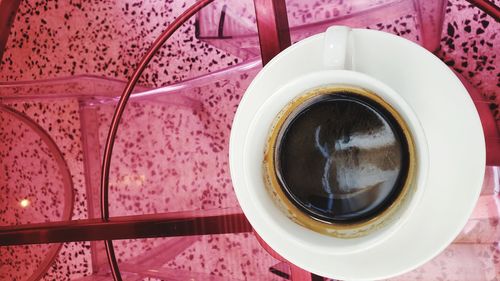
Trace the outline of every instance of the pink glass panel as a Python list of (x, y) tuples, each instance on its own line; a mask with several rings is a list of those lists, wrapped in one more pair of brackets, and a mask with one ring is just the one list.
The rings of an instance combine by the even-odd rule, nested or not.
[[(72, 180), (66, 163), (58, 147), (51, 138), (36, 122), (25, 115), (0, 104), (0, 229), (5, 229), (9, 226), (24, 224), (66, 220), (70, 220), (73, 209), (74, 199)], [(36, 280), (46, 272), (59, 252), (61, 244), (43, 244), (41, 245), (30, 245), (0, 248), (0, 280)], [(22, 105), (13, 104), (13, 107), (22, 107), (27, 114), (34, 113), (30, 104)], [(41, 104), (37, 104), (35, 111), (45, 107)]]
[[(138, 8), (130, 1), (126, 1), (111, 9), (105, 2), (92, 4), (92, 19), (87, 19), (77, 6), (49, 7), (49, 11), (34, 7), (41, 15), (19, 14), (0, 69), (2, 80), (34, 79), (28, 82), (0, 83), (0, 102), (27, 114), (48, 132), (62, 152), (71, 172), (75, 202), (72, 219), (99, 217), (99, 177), (102, 148), (113, 108), (124, 85), (124, 80), (143, 50), (166, 22), (165, 18), (152, 12), (152, 7), (169, 15), (181, 11), (183, 3), (171, 4), (145, 2)], [(225, 70), (161, 88), (140, 86), (132, 98), (119, 131), (111, 171), (110, 209), (112, 216), (170, 212), (184, 210), (238, 207), (231, 185), (227, 165), (227, 144), (231, 121), (242, 94), (259, 69), (260, 61), (250, 61)], [(487, 43), (498, 45), (497, 31), (492, 20), (485, 29), (487, 18), (461, 1), (450, 1), (444, 28), (440, 28), (442, 1), (425, 1), (426, 6), (410, 5), (411, 1), (337, 1), (324, 1), (317, 5), (299, 1), (288, 1), (293, 41), (324, 30), (325, 26), (335, 23), (369, 27), (401, 35), (433, 49), (439, 42), (441, 46), (440, 58), (454, 68), (478, 91), (478, 99), (495, 112), (498, 70), (489, 68), (498, 64), (498, 50), (489, 48)], [(148, 239), (114, 241), (125, 280), (195, 279), (212, 280), (277, 280), (304, 273), (271, 257), (258, 244), (253, 236), (248, 234), (232, 234), (200, 237)], [(251, 2), (230, 1), (227, 7), (223, 35), (233, 38), (209, 38), (217, 35), (222, 5), (198, 17), (201, 38), (212, 45), (190, 40), (189, 25), (175, 37), (173, 43), (163, 49), (142, 81), (148, 85), (161, 85), (183, 72), (182, 77), (192, 77), (209, 70), (222, 69), (222, 63), (235, 60), (231, 53), (246, 58), (259, 53)], [(494, 280), (500, 274), (498, 241), (499, 233), (499, 167), (488, 167), (481, 198), (473, 215), (456, 241), (434, 260), (412, 272), (393, 280)], [(102, 242), (65, 243), (57, 259), (42, 280), (111, 280)], [(0, 280), (15, 276), (25, 280), (41, 266), (49, 245), (0, 247), (0, 260), (7, 255), (10, 264), (3, 262), (0, 267)], [(44, 146), (32, 141), (29, 132), (10, 118), (7, 126), (0, 125), (10, 139), (20, 140), (18, 134), (27, 134), (22, 147), (39, 153), (32, 165), (38, 166), (46, 159), (48, 167), (44, 170), (60, 181)], [(65, 208), (64, 191), (54, 195), (55, 204), (48, 204), (41, 209), (41, 217), (56, 221), (64, 218), (51, 215)], [(69, 46), (75, 40), (78, 46), (91, 46), (91, 56), (80, 49), (69, 54), (75, 59), (61, 55), (69, 51), (62, 47), (51, 53), (54, 46)], [(49, 51), (37, 55), (38, 42), (27, 41), (19, 47), (23, 34), (43, 39)], [(76, 73), (86, 72), (102, 76), (119, 76), (118, 80), (89, 75), (43, 80), (73, 74), (72, 61), (78, 62)], [(47, 31), (46, 27), (59, 28), (66, 12), (70, 14), (68, 31), (58, 30), (58, 36)], [(73, 27), (82, 23), (92, 23), (88, 33), (76, 35)], [(109, 19), (110, 31), (106, 31), (94, 20), (95, 16)], [(144, 23), (151, 32), (139, 28), (141, 11), (152, 13)], [(0, 193), (2, 202), (5, 194), (22, 194), (15, 184), (9, 181), (8, 188), (17, 192)], [(37, 67), (44, 65), (44, 56), (52, 59), (40, 75)], [(99, 55), (114, 60), (105, 69)], [(7, 160), (10, 168), (14, 155), (21, 155), (21, 151), (13, 150)], [(44, 186), (25, 181), (28, 191)], [(26, 18), (37, 20), (29, 22), (31, 29), (27, 29)], [(128, 12), (127, 16), (116, 15), (119, 11)], [(54, 188), (64, 186), (53, 180)], [(128, 22), (134, 22), (135, 30), (128, 26)], [(98, 41), (96, 35), (108, 37)], [(498, 123), (498, 114), (491, 120)], [(428, 26), (433, 28), (425, 33)]]
[[(378, 1), (360, 0), (351, 1), (337, 0), (315, 1), (301, 0), (287, 0), (286, 2), (292, 41), (296, 42), (309, 36), (322, 32), (332, 25), (344, 25), (381, 30), (399, 35), (422, 45), (432, 51), (438, 50), (443, 21), (445, 1), (382, 0)], [(249, 0), (237, 1), (224, 0), (216, 1), (197, 15), (197, 34), (199, 38), (232, 54), (245, 59), (260, 55), (257, 33), (255, 12), (253, 1)]]
[[(111, 205), (111, 216), (166, 212), (201, 209), (228, 208), (238, 206), (232, 191), (227, 166), (227, 139), (233, 114), (244, 90), (260, 67), (260, 63), (255, 61), (187, 82), (155, 89), (146, 89), (133, 95), (120, 129), (112, 166)], [(263, 268), (263, 262), (268, 270), (279, 263), (262, 250), (248, 235), (218, 235), (219, 239), (205, 237), (126, 240), (115, 241), (115, 248), (126, 273), (134, 277), (170, 276), (179, 270), (179, 276), (205, 276), (209, 274), (217, 276), (221, 271), (225, 277), (235, 278), (249, 271), (237, 267), (244, 261), (236, 258), (215, 262), (227, 251), (233, 250), (232, 245), (261, 249), (253, 252), (255, 258), (249, 261), (248, 268), (261, 268), (252, 274), (269, 274)], [(399, 280), (415, 280), (424, 269), (429, 278), (438, 274), (436, 264), (458, 264), (466, 257), (474, 257), (478, 255), (489, 255), (494, 258), (498, 234), (498, 210), (496, 200), (499, 187), (498, 167), (488, 167), (482, 195), (475, 213), (462, 233), (451, 247), (429, 264)], [(112, 96), (118, 93), (118, 89), (101, 98), (81, 96), (78, 104), (80, 112), (86, 112), (84, 117), (80, 115), (81, 123), (94, 114), (91, 124), (81, 127), (82, 133), (102, 147), (113, 104), (117, 101)], [(96, 275), (106, 277), (107, 268), (101, 242), (92, 242), (91, 250), (93, 271)], [(98, 187), (86, 186), (88, 205), (93, 197), (93, 205), (98, 204)], [(192, 256), (200, 262), (191, 261), (186, 251), (196, 253), (208, 251), (204, 258), (210, 257), (209, 261), (199, 261), (200, 257)], [(492, 272), (499, 269), (494, 259), (487, 259), (488, 263), (483, 263), (485, 272)], [(275, 280), (276, 272), (291, 273), (289, 268), (277, 266), (284, 272), (274, 269), (268, 280)], [(85, 154), (98, 153), (96, 146), (88, 146), (84, 141)], [(468, 274), (473, 274), (472, 267), (460, 269)], [(17, 96), (9, 100), (13, 104), (24, 97)], [(105, 79), (96, 79), (95, 84), (105, 83)], [(82, 79), (82, 84), (89, 84), (87, 79)], [(220, 268), (212, 267), (214, 261)], [(157, 261), (148, 255), (159, 257)], [(222, 272), (222, 264), (227, 270)], [(177, 158), (171, 157), (178, 152)], [(93, 165), (84, 165), (88, 169)], [(176, 263), (180, 268), (172, 267)]]

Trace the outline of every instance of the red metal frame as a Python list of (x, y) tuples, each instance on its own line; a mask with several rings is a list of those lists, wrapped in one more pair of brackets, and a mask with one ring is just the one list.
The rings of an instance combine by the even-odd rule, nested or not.
[[(174, 32), (191, 17), (214, 0), (200, 0), (191, 6), (172, 22), (162, 34), (155, 40), (150, 48), (142, 58), (134, 72), (129, 79), (116, 108), (113, 116), (108, 134), (104, 151), (103, 162), (101, 173), (101, 217), (104, 223), (109, 221), (109, 206), (108, 202), (109, 180), (110, 167), (113, 148), (120, 121), (130, 96), (141, 75), (155, 54)], [(122, 280), (115, 255), (112, 240), (105, 240), (106, 251), (112, 274), (115, 280)]]
[(251, 232), (252, 228), (239, 209), (231, 210), (205, 210), (134, 216), (113, 217), (104, 222), (100, 219), (89, 219), (24, 225), (4, 227), (0, 227), (0, 246), (68, 242), (101, 240), (108, 239), (126, 239), (183, 236), (217, 234)]
[(267, 64), (273, 57), (286, 48), (291, 45), (290, 33), (287, 15), (285, 0), (254, 0), (259, 38), (261, 52), (261, 56), (263, 65)]
[(483, 11), (488, 14), (492, 17), (498, 22), (500, 21), (500, 7), (496, 6), (493, 2), (484, 0), (466, 0)]
[[(104, 153), (101, 175), (101, 217), (104, 222), (109, 222), (109, 207), (108, 200), (110, 167), (113, 148), (120, 121), (130, 96), (141, 75), (156, 52), (173, 33), (186, 21), (204, 7), (214, 0), (201, 0), (190, 7), (171, 23), (167, 28), (153, 44), (141, 60), (137, 68), (132, 75), (127, 84), (122, 94), (115, 110), (106, 142)], [(255, 0), (255, 4), (257, 15), (257, 21), (259, 29), (259, 35), (262, 48), (262, 59), (264, 64), (282, 50), (290, 45), (290, 40), (288, 23), (287, 19), (285, 1), (283, 0)], [(105, 243), (107, 256), (113, 276), (115, 280), (122, 280), (115, 255), (112, 240), (106, 240)], [(241, 215), (240, 219), (246, 221), (245, 217)], [(193, 235), (187, 233), (184, 235)], [(176, 227), (171, 230), (175, 231)]]

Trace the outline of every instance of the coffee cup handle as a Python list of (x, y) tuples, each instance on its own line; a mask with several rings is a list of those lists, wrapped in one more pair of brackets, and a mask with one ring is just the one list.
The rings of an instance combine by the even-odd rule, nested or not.
[(352, 45), (351, 32), (351, 28), (346, 26), (332, 26), (327, 29), (325, 33), (324, 42), (324, 65), (326, 69), (352, 69), (353, 67)]

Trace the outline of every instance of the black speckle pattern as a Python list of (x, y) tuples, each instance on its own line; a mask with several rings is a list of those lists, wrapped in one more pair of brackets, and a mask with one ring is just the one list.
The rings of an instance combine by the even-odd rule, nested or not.
[[(499, 24), (489, 16), (478, 9), (473, 7), (465, 1), (456, 0), (452, 0), (448, 2), (446, 9), (446, 23), (447, 29), (443, 31), (441, 42), (441, 49), (438, 56), (456, 71), (465, 77), (490, 103), (490, 108), (494, 115), (498, 125), (500, 126), (500, 117), (498, 106), (500, 99), (499, 93), (500, 85), (500, 52), (498, 46), (500, 46)], [(494, 1), (498, 6), (500, 1)]]
[[(0, 141), (1, 145), (0, 154), (2, 169), (2, 179), (7, 179), (0, 182), (2, 199), (0, 203), (0, 225), (5, 225), (59, 221), (63, 219), (63, 211), (65, 204), (65, 190), (58, 164), (38, 134), (26, 125), (4, 113), (0, 112)], [(73, 219), (87, 218), (87, 210), (82, 161), (83, 159), (79, 133), (78, 103), (74, 100), (62, 100), (47, 102), (12, 102), (7, 105), (25, 114), (42, 127), (57, 144), (70, 170), (73, 184)], [(45, 260), (51, 245), (36, 245), (9, 247), (1, 247), (0, 264), (5, 264), (8, 269), (0, 271), (0, 280), (23, 280), (32, 275), (41, 262)], [(62, 246), (57, 260), (63, 262), (64, 267), (52, 266), (46, 274), (47, 280), (52, 280), (57, 276), (61, 277), (56, 279), (63, 280), (88, 268), (90, 260), (90, 252), (84, 250), (83, 243), (72, 243)], [(26, 207), (21, 207), (23, 199), (30, 200)], [(65, 256), (71, 256), (71, 259), (60, 259)], [(3, 219), (9, 217), (9, 222)]]
[[(231, 184), (228, 167), (228, 135), (235, 110), (242, 94), (256, 73), (247, 73), (221, 79), (215, 83), (199, 86), (154, 100), (130, 103), (119, 131), (111, 171), (110, 209), (113, 216), (212, 208), (235, 207), (237, 203)], [(185, 1), (126, 0), (122, 1), (55, 1), (27, 0), (20, 4), (0, 67), (0, 81), (37, 80), (83, 74), (92, 74), (126, 80), (150, 44), (180, 11), (192, 4), (195, 0)], [(491, 103), (490, 107), (500, 121), (498, 89), (500, 85), (500, 73), (498, 69), (498, 23), (463, 0), (450, 0), (447, 6), (439, 56), (480, 90)], [(256, 242), (251, 234), (203, 236), (181, 250), (177, 256), (159, 263), (162, 268), (207, 274), (241, 280), (284, 280), (269, 273), (268, 268), (276, 263)], [(242, 59), (195, 39), (193, 19), (176, 33), (153, 59), (140, 81), (145, 86), (159, 86), (194, 77), (239, 63)], [(48, 132), (60, 147), (71, 171), (75, 196), (73, 219), (87, 218), (88, 214), (86, 192), (84, 183), (78, 100), (60, 99), (48, 101), (11, 102), (7, 104), (29, 115)], [(432, 262), (396, 280), (461, 280), (470, 279), (493, 280), (499, 275), (500, 248), (497, 241), (482, 236), (473, 240), (484, 244), (454, 244)], [(63, 244), (59, 256), (42, 280), (74, 280), (93, 273), (89, 242)], [(35, 270), (48, 246), (0, 247), (0, 280), (22, 280)], [(321, 0), (305, 3), (289, 0), (290, 22), (296, 24), (353, 12), (355, 7), (348, 8), (348, 0)], [(402, 15), (395, 19), (385, 17), (367, 27), (396, 34), (417, 42), (422, 39), (414, 32), (419, 23), (413, 15)], [(116, 240), (115, 247), (122, 265), (142, 253), (155, 250), (169, 239)], [(113, 108), (109, 104), (98, 107), (99, 139), (103, 145)], [(478, 226), (485, 231), (498, 231), (498, 223), (485, 222)], [(26, 149), (27, 157), (36, 152), (42, 156), (43, 149), (35, 143)], [(25, 130), (16, 129), (2, 140), (17, 139)], [(55, 216), (58, 203), (40, 214)], [(318, 8), (317, 3), (336, 5), (331, 10)], [(88, 91), (106, 92), (102, 87)], [(4, 271), (4, 260), (8, 260), (8, 270)], [(60, 200), (56, 195), (46, 197)], [(150, 277), (142, 280), (161, 280)], [(382, 0), (375, 4), (391, 2)], [(68, 93), (77, 91), (70, 87)], [(13, 164), (12, 169), (21, 168)]]
[[(116, 78), (127, 79), (152, 42), (173, 19), (195, 1), (169, 1), (165, 3), (161, 1), (104, 1), (97, 3), (93, 1), (32, 1), (22, 1), (13, 26), (0, 71), (0, 80), (6, 81), (19, 80), (32, 80), (50, 77), (59, 77), (89, 73)], [(196, 76), (237, 63), (239, 60), (197, 40), (194, 34), (193, 18), (174, 34), (153, 59), (149, 68), (145, 72), (140, 82), (144, 84), (158, 86)]]

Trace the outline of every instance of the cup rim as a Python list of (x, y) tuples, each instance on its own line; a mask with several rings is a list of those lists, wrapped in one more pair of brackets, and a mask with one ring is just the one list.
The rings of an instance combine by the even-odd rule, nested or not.
[[(327, 236), (307, 229), (305, 233), (289, 225), (284, 226), (290, 222), (298, 226), (295, 222), (292, 222), (280, 209), (278, 214), (274, 211), (278, 208), (274, 203), (270, 206), (269, 201), (262, 201), (262, 192), (256, 193), (256, 188), (265, 187), (263, 174), (249, 174), (248, 169), (233, 172), (242, 172), (250, 195), (248, 199), (258, 209), (262, 211), (260, 215), (266, 217), (267, 224), (274, 225), (274, 233), (323, 252), (335, 250), (336, 254), (347, 254), (368, 249), (382, 242), (388, 238), (404, 224), (415, 208), (423, 194), (425, 186), (425, 180), (428, 168), (427, 143), (423, 130), (415, 114), (402, 97), (389, 87), (380, 81), (361, 73), (348, 70), (324, 70), (306, 74), (287, 83), (271, 94), (252, 117), (244, 145), (244, 166), (250, 166), (248, 156), (258, 154), (263, 157), (253, 159), (254, 163), (258, 159), (261, 165), (264, 155), (264, 147), (259, 146), (263, 140), (256, 141), (255, 137), (264, 135), (267, 137), (271, 123), (277, 115), (270, 112), (279, 112), (283, 107), (282, 105), (287, 104), (302, 93), (312, 88), (330, 85), (345, 85), (364, 88), (378, 95), (398, 112), (407, 124), (415, 143), (415, 154), (417, 159), (415, 181), (417, 186), (408, 205), (400, 213), (398, 219), (365, 236), (348, 239), (329, 237), (330, 242), (326, 245), (324, 239), (318, 239), (318, 235)], [(340, 241), (333, 241), (341, 239), (341, 243), (331, 243)], [(272, 215), (268, 212), (274, 208)], [(256, 181), (255, 176), (261, 179)], [(282, 220), (284, 215), (286, 220)], [(264, 238), (266, 234), (261, 234)]]
[[(414, 174), (417, 164), (415, 146), (411, 132), (402, 116), (388, 103), (377, 94), (360, 87), (339, 84), (316, 87), (301, 93), (290, 101), (278, 114), (272, 124), (267, 138), (263, 162), (264, 175), (266, 187), (278, 206), (287, 213), (290, 219), (303, 226), (320, 233), (340, 238), (352, 238), (367, 235), (378, 227), (382, 227), (403, 208), (407, 206), (407, 200), (411, 200), (414, 187)], [(283, 188), (280, 178), (276, 173), (277, 163), (275, 163), (276, 156), (277, 142), (287, 121), (294, 114), (295, 110), (320, 96), (341, 94), (346, 91), (351, 92), (357, 96), (366, 98), (380, 105), (391, 117), (401, 129), (401, 134), (404, 139), (404, 148), (408, 154), (408, 162), (407, 171), (397, 196), (374, 216), (354, 222), (342, 223), (325, 221), (309, 214), (298, 207)]]

